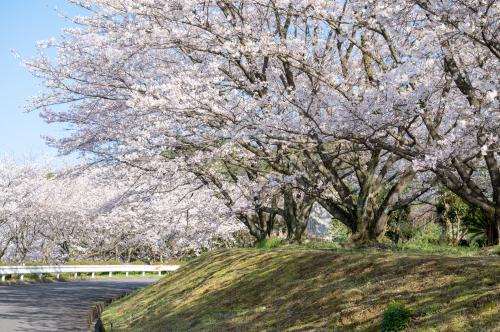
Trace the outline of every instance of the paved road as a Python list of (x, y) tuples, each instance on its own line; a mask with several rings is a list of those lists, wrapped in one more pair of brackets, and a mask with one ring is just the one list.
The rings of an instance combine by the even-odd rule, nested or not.
[(87, 331), (86, 316), (93, 303), (103, 299), (115, 297), (121, 294), (146, 285), (158, 279), (156, 278), (123, 278), (121, 279), (101, 279), (46, 283), (38, 283), (26, 285), (20, 285), (0, 286), (0, 332), (20, 331), (24, 332), (55, 331)]

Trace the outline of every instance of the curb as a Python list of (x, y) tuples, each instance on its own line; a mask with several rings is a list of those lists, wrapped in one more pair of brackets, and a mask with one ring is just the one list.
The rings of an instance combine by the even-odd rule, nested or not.
[[(128, 292), (124, 292), (116, 297), (105, 299), (101, 301), (97, 302), (93, 305), (88, 313), (87, 318), (87, 323), (90, 331), (97, 332), (107, 332), (101, 319), (101, 315), (104, 310), (108, 305), (117, 300), (120, 299), (129, 294)], [(112, 324), (110, 330), (112, 332)]]

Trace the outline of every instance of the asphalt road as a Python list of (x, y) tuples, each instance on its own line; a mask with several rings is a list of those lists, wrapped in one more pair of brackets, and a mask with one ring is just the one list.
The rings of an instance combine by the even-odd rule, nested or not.
[(117, 297), (122, 294), (144, 286), (159, 279), (155, 278), (122, 278), (120, 279), (103, 279), (87, 280), (19, 285), (0, 286), (0, 332), (20, 331), (24, 332), (53, 331), (88, 331), (86, 320), (89, 310), (96, 301)]

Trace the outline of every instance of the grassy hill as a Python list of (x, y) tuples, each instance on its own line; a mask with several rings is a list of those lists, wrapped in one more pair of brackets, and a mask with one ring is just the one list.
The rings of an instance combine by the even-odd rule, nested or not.
[(114, 331), (363, 331), (381, 331), (380, 324), (384, 310), (391, 301), (398, 301), (411, 310), (412, 320), (408, 331), (500, 331), (500, 259), (496, 257), (451, 257), (386, 253), (374, 253), (363, 251), (335, 251), (289, 248), (269, 250), (243, 249), (220, 251), (206, 254), (188, 263), (177, 272), (144, 289), (115, 302), (104, 311), (103, 320), (108, 331), (112, 322)]

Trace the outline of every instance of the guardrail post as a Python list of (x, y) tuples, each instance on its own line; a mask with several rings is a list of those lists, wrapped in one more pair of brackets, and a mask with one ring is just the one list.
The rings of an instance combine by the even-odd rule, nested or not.
[(95, 272), (92, 272), (91, 278), (95, 278)]
[(56, 279), (59, 279), (60, 277), (60, 273), (57, 273), (56, 275)]
[(109, 272), (109, 277), (112, 277), (112, 272)]
[(143, 278), (145, 276), (145, 272), (143, 270), (142, 274)]
[(78, 274), (76, 271), (74, 274), (74, 275), (75, 280), (78, 276)]
[(3, 274), (1, 278), (2, 282), (5, 282), (6, 278), (5, 274), (4, 276)]
[(126, 277), (130, 276), (129, 275), (129, 272), (126, 272)]
[(41, 273), (39, 273), (38, 276), (38, 277), (41, 281), (43, 274)]
[(158, 275), (161, 276), (161, 271), (160, 272), (159, 270)]
[(24, 276), (22, 273), (20, 276), (20, 280), (23, 281), (24, 280)]

